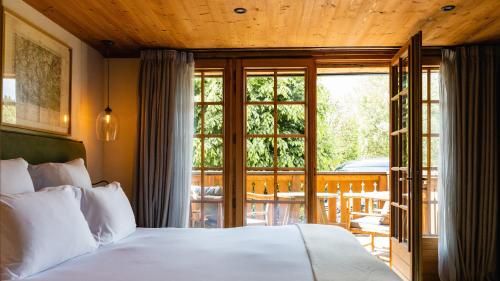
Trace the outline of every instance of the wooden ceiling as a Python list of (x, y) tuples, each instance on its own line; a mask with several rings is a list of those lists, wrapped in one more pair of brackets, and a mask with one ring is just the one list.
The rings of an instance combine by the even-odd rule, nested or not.
[[(423, 44), (427, 46), (438, 46), (495, 41), (500, 40), (500, 0), (293, 0), (84, 0), (24, 0), (29, 4), (66, 29), (98, 49), (102, 48), (100, 40), (109, 38), (117, 43), (112, 54), (116, 56), (130, 54), (144, 47), (161, 47), (194, 49), (217, 48), (265, 48), (399, 46), (405, 43), (411, 35), (422, 29), (423, 35)], [(442, 12), (440, 8), (448, 4), (456, 5), (456, 9), (450, 12)], [(246, 7), (247, 13), (238, 15), (232, 11), (237, 7)]]

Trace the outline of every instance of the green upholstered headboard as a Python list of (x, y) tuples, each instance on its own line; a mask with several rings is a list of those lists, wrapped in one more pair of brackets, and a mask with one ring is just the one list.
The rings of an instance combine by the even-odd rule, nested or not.
[(63, 163), (78, 158), (82, 158), (86, 161), (86, 151), (83, 142), (55, 136), (40, 135), (23, 132), (0, 130), (0, 151), (1, 159), (9, 159), (21, 157), (31, 164), (37, 164), (51, 162)]

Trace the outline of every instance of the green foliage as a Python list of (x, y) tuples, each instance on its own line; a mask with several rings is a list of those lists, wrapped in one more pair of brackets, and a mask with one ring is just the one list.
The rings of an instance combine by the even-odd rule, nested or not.
[(278, 167), (304, 167), (305, 163), (304, 154), (305, 148), (304, 139), (300, 138), (278, 138)]
[(274, 97), (274, 86), (273, 77), (269, 76), (247, 76), (246, 92), (247, 96), (247, 101), (273, 101)]
[(201, 77), (199, 76), (195, 76), (194, 81), (194, 101), (196, 102), (200, 102), (201, 100)]
[(304, 134), (305, 130), (305, 110), (303, 105), (278, 105), (277, 109), (278, 113), (278, 134)]
[(251, 138), (247, 140), (247, 153), (246, 151), (247, 165), (249, 167), (273, 167), (274, 146), (272, 138)]
[(248, 105), (246, 109), (247, 111), (247, 134), (274, 134), (274, 112), (273, 105)]
[(205, 117), (204, 122), (205, 134), (222, 134), (223, 120), (223, 106), (221, 105), (208, 105), (204, 107), (205, 111)]
[(204, 163), (205, 167), (222, 167), (223, 163), (223, 142), (221, 138), (206, 138), (204, 142), (205, 150), (204, 159)]
[(222, 77), (205, 77), (204, 82), (204, 90), (205, 94), (204, 101), (207, 102), (221, 102), (223, 99), (223, 82)]
[(305, 86), (304, 77), (302, 76), (281, 76), (277, 78), (277, 95), (278, 101), (304, 101)]
[(387, 76), (377, 75), (338, 75), (334, 76), (322, 76), (318, 78), (317, 95), (317, 160), (318, 170), (331, 171), (346, 161), (369, 158), (382, 157), (387, 157), (389, 148), (388, 125), (389, 116), (388, 103), (388, 85)]

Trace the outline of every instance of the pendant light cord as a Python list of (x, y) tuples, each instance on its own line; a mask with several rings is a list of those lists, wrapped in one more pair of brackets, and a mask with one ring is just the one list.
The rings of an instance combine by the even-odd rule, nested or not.
[(108, 57), (107, 66), (107, 108), (109, 108), (110, 98), (110, 77), (109, 64), (110, 62)]
[(111, 113), (111, 108), (109, 107), (110, 101), (110, 68), (109, 51), (110, 47), (114, 45), (113, 41), (109, 40), (103, 40), (100, 42), (102, 42), (105, 48), (105, 59), (107, 59), (106, 65), (107, 69), (107, 106), (105, 110), (107, 113), (107, 114)]
[(109, 62), (110, 64), (109, 57), (109, 46), (106, 46), (107, 65), (107, 107), (109, 110), (110, 96), (110, 77), (110, 73), (109, 68), (110, 70)]

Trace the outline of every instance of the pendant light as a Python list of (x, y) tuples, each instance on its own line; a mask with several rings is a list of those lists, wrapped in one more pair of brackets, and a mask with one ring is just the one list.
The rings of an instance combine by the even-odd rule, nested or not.
[[(110, 96), (109, 87), (109, 82), (110, 78), (109, 73), (109, 59), (107, 62), (107, 107), (97, 116), (96, 123), (96, 127), (97, 139), (108, 142), (108, 141), (112, 141), (116, 140), (117, 135), (118, 131), (118, 121), (117, 116), (113, 114), (111, 109), (109, 105)], [(107, 40), (103, 40), (102, 42), (106, 49), (106, 57), (109, 57), (109, 47), (113, 46), (113, 41)]]

